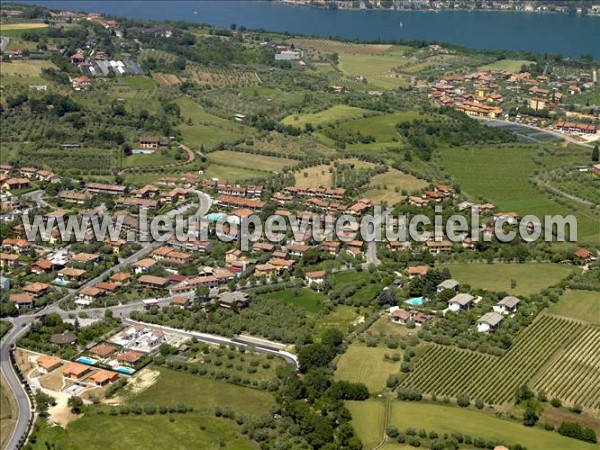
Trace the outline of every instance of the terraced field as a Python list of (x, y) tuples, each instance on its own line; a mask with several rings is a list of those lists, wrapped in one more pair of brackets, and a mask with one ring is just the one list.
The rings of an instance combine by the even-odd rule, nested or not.
[[(424, 393), (433, 393), (455, 397), (462, 394), (474, 399), (480, 398), (491, 404), (502, 404), (511, 400), (518, 386), (530, 382), (535, 375), (558, 350), (571, 339), (583, 333), (586, 327), (577, 322), (552, 316), (543, 316), (521, 334), (509, 351), (500, 358), (448, 347), (435, 346), (425, 354), (408, 377), (401, 383), (402, 387), (417, 390)], [(574, 387), (578, 393), (580, 388)], [(563, 379), (570, 380), (566, 375)]]
[(541, 374), (533, 383), (533, 390), (544, 390), (549, 397), (557, 397), (567, 406), (578, 405), (594, 409), (600, 409), (600, 351), (600, 329), (588, 327), (573, 340), (564, 350)]

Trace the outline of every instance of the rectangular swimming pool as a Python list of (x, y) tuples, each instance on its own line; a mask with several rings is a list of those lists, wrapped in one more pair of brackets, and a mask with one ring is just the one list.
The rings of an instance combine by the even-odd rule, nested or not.
[(128, 368), (123, 367), (119, 367), (119, 368), (114, 369), (118, 372), (130, 375), (136, 372), (135, 371), (135, 370)]
[(93, 365), (95, 362), (95, 360), (85, 357), (80, 357), (75, 360), (78, 362), (89, 365)]

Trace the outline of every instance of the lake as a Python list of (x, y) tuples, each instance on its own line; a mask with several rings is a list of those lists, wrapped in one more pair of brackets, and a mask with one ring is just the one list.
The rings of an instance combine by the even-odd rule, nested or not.
[(290, 5), (266, 1), (232, 1), (228, 0), (204, 1), (67, 1), (40, 1), (26, 1), (56, 9), (95, 12), (121, 17), (158, 20), (181, 20), (229, 27), (233, 23), (251, 28), (260, 28), (274, 31), (365, 40), (397, 40), (424, 39), (452, 43), (476, 49), (491, 49), (524, 50), (577, 57), (589, 53), (600, 60), (600, 17), (561, 14), (489, 11), (439, 11), (332, 10)]

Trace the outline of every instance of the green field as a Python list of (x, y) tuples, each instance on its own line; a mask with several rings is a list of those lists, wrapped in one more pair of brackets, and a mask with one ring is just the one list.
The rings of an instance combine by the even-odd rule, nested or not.
[(291, 125), (302, 128), (308, 123), (310, 123), (314, 126), (332, 123), (332, 122), (355, 119), (362, 117), (366, 110), (359, 108), (346, 105), (335, 105), (330, 108), (316, 113), (311, 113), (296, 115), (291, 115), (283, 119), (282, 123), (286, 125)]
[(354, 77), (361, 76), (365, 78), (367, 83), (380, 88), (387, 89), (393, 89), (399, 87), (408, 85), (408, 80), (403, 76), (395, 72), (393, 69), (400, 68), (406, 62), (405, 58), (392, 55), (347, 54), (339, 54), (339, 67), (342, 72), (349, 76)]
[[(194, 148), (200, 148), (202, 145), (205, 148), (211, 148), (223, 143), (231, 143), (243, 138), (244, 127), (234, 122), (210, 114), (204, 110), (204, 108), (187, 97), (181, 97), (175, 102), (179, 105), (184, 122), (179, 128), (183, 136), (183, 143)], [(189, 118), (192, 122), (191, 125), (187, 122)]]
[[(521, 215), (532, 214), (542, 218), (548, 214), (574, 215), (578, 223), (578, 241), (600, 239), (600, 220), (584, 212), (574, 212), (559, 204), (532, 185), (529, 181), (541, 167), (534, 162), (534, 158), (539, 158), (540, 162), (549, 168), (561, 164), (575, 163), (585, 157), (577, 153), (580, 149), (572, 146), (557, 158), (553, 156), (538, 157), (539, 147), (493, 146), (478, 147), (474, 146), (470, 148), (461, 148), (445, 149), (439, 152), (439, 165), (452, 175), (460, 183), (463, 193), (470, 195), (473, 199), (484, 198), (497, 205), (501, 211), (515, 211)], [(585, 156), (587, 162), (587, 151)]]
[[(465, 263), (447, 265), (453, 277), (463, 284), (469, 284), (472, 288), (493, 291), (507, 292), (514, 295), (529, 295), (556, 284), (574, 272), (580, 271), (576, 267), (557, 264), (543, 263), (531, 263), (519, 264), (501, 263), (495, 264), (475, 263), (471, 264)], [(512, 289), (511, 284), (512, 279), (516, 280), (516, 286)]]
[(401, 355), (402, 351), (375, 347), (368, 347), (356, 344), (351, 344), (343, 355), (342, 354), (337, 363), (337, 368), (335, 372), (335, 379), (364, 383), (371, 393), (381, 392), (385, 387), (388, 376), (394, 373), (399, 373), (400, 362), (394, 362), (391, 360), (385, 360), (385, 355), (390, 355), (396, 353)]
[(471, 410), (454, 407), (393, 401), (390, 423), (400, 428), (413, 427), (419, 429), (434, 430), (440, 434), (459, 431), (465, 434), (469, 434), (473, 437), (502, 440), (508, 443), (518, 443), (524, 446), (529, 450), (557, 450), (561, 449), (578, 450), (597, 448), (596, 446), (562, 436), (557, 433), (547, 431), (537, 428), (529, 428), (517, 423), (497, 418), (487, 414)]
[[(182, 163), (187, 159), (187, 155), (180, 150), (173, 149), (173, 150), (160, 149), (151, 154), (134, 154), (122, 158), (122, 168), (157, 166), (159, 167), (178, 163)], [(184, 160), (177, 160), (174, 156), (178, 154), (185, 156)]]
[(381, 442), (385, 432), (385, 404), (383, 400), (368, 400), (366, 401), (347, 401), (345, 404), (352, 415), (352, 424), (358, 437), (361, 439), (365, 450), (374, 449)]
[(336, 328), (345, 333), (347, 333), (354, 322), (359, 316), (355, 308), (338, 304), (333, 311), (318, 318), (315, 329), (315, 335), (319, 335), (328, 328)]
[(287, 166), (291, 166), (297, 164), (297, 160), (247, 153), (231, 151), (217, 151), (207, 154), (208, 161), (227, 166), (233, 166), (248, 169), (252, 169), (264, 171), (277, 172)]
[(248, 179), (255, 178), (263, 178), (269, 175), (269, 174), (263, 171), (247, 168), (227, 166), (213, 163), (205, 170), (204, 175), (205, 178), (210, 179), (214, 178), (222, 180), (227, 180), (231, 182), (237, 182)]
[(257, 447), (247, 440), (236, 430), (235, 423), (196, 413), (160, 415), (130, 415), (126, 416), (88, 415), (69, 424), (66, 429), (56, 426), (48, 426), (46, 421), (41, 422), (40, 431), (32, 448), (42, 450), (48, 448), (46, 443), (65, 450), (77, 450), (81, 449), (92, 450), (118, 449), (123, 448), (145, 450), (152, 448), (173, 449), (199, 448), (208, 449), (226, 448), (233, 450), (249, 450)]
[(293, 289), (287, 289), (279, 291), (262, 294), (259, 297), (266, 299), (271, 299), (280, 301), (284, 303), (302, 308), (309, 313), (317, 313), (322, 310), (327, 299), (325, 295), (316, 292), (311, 289), (303, 288), (296, 291)]
[[(399, 202), (407, 196), (402, 194), (403, 189), (409, 193), (425, 188), (427, 186), (427, 182), (418, 178), (395, 169), (390, 169), (387, 173), (378, 174), (371, 178), (370, 184), (373, 188), (366, 191), (364, 197), (370, 199), (375, 203), (380, 203), (385, 202), (390, 206)], [(397, 188), (400, 192), (396, 192)]]
[(550, 307), (547, 312), (551, 314), (559, 315), (587, 322), (596, 325), (600, 325), (600, 294), (595, 291), (571, 290), (566, 290), (558, 302)]
[(240, 386), (219, 381), (212, 380), (175, 371), (169, 369), (161, 368), (159, 377), (155, 384), (127, 401), (132, 404), (150, 404), (171, 406), (182, 403), (188, 406), (193, 406), (196, 411), (212, 413), (216, 406), (225, 407), (230, 407), (238, 413), (260, 415), (274, 405), (274, 398), (266, 392), (259, 390)]
[(4, 336), (4, 334), (6, 334), (11, 327), (13, 325), (9, 322), (4, 320), (0, 320), (0, 337)]
[[(42, 69), (56, 67), (51, 62), (38, 60), (28, 61), (15, 61), (8, 63), (3, 62), (0, 66), (0, 72), (3, 77), (15, 77), (24, 79), (30, 82), (41, 81), (43, 80), (40, 76)], [(43, 82), (46, 84), (47, 80)]]
[(513, 73), (519, 73), (522, 66), (525, 65), (529, 65), (533, 63), (532, 61), (525, 60), (503, 59), (490, 64), (485, 65), (479, 68), (482, 69), (501, 70)]

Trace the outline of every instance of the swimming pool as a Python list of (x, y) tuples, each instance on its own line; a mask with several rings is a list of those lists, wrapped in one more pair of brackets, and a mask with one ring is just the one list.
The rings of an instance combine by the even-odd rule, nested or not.
[(76, 359), (76, 361), (85, 364), (92, 365), (96, 362), (94, 360), (86, 357), (80, 357)]
[(422, 305), (425, 301), (425, 298), (423, 297), (415, 297), (417, 298), (412, 298), (408, 300), (405, 301), (405, 304), (406, 303), (413, 306), (418, 306)]
[(130, 375), (136, 372), (135, 371), (135, 370), (128, 368), (122, 367), (118, 367), (120, 368), (114, 369), (118, 372)]
[(217, 222), (222, 215), (223, 217), (223, 214), (221, 213), (211, 213), (207, 215), (208, 220), (212, 222)]

